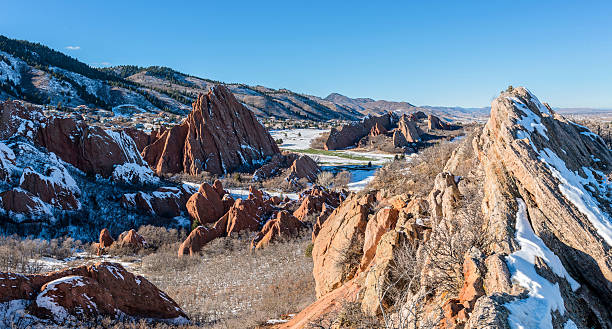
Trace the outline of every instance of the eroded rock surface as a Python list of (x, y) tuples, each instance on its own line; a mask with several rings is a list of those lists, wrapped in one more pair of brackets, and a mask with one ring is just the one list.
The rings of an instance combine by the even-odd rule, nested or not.
[(223, 86), (216, 86), (206, 95), (200, 95), (193, 105), (193, 110), (182, 123), (164, 132), (155, 142), (144, 148), (143, 153), (144, 158), (157, 174), (170, 173), (185, 173), (196, 175), (202, 172), (207, 172), (220, 175), (240, 169), (250, 169), (262, 164), (266, 159), (280, 152), (275, 142), (263, 126), (258, 122), (253, 113), (243, 105)]
[(82, 266), (45, 274), (27, 275), (8, 273), (0, 273), (0, 303), (9, 303), (13, 301), (22, 301), (14, 304), (23, 307), (11, 309), (0, 317), (18, 319), (25, 310), (36, 318), (24, 317), (20, 323), (35, 323), (60, 324), (75, 323), (75, 321), (92, 320), (99, 316), (115, 318), (121, 313), (134, 319), (145, 318), (159, 320), (177, 324), (184, 324), (188, 322), (187, 316), (171, 298), (142, 276), (136, 276), (126, 270), (120, 264), (104, 262), (88, 266)]

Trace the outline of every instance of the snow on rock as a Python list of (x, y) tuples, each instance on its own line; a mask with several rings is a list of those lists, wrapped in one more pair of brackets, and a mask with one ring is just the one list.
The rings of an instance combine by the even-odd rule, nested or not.
[(59, 166), (45, 165), (46, 176), (37, 172), (30, 167), (25, 168), (20, 179), (19, 186), (35, 195), (45, 202), (58, 208), (66, 210), (71, 209), (80, 209), (81, 207), (78, 197), (81, 195), (81, 191), (74, 180), (63, 165), (56, 161)]
[(0, 180), (7, 180), (12, 174), (15, 168), (15, 160), (16, 160), (14, 152), (4, 143), (0, 142)]
[[(564, 300), (561, 295), (558, 283), (552, 283), (537, 273), (535, 268), (536, 256), (544, 260), (556, 275), (566, 279), (574, 291), (581, 286), (567, 273), (560, 260), (533, 231), (529, 223), (526, 205), (522, 199), (516, 199), (519, 207), (516, 217), (516, 239), (521, 249), (508, 256), (507, 261), (512, 280), (528, 290), (528, 297), (524, 299), (518, 299), (504, 305), (510, 312), (508, 320), (512, 328), (532, 328), (553, 329), (551, 311), (558, 311), (563, 316), (565, 312)], [(535, 318), (533, 314), (539, 314)]]
[(117, 165), (112, 174), (111, 179), (115, 182), (123, 184), (136, 185), (154, 185), (159, 183), (160, 179), (156, 177), (154, 173), (150, 168), (134, 163), (125, 163), (127, 164)]
[[(604, 192), (602, 195), (606, 195), (607, 190), (611, 190), (610, 183), (602, 173), (598, 173), (592, 169), (584, 167), (582, 168), (588, 177), (584, 178), (577, 173), (568, 169), (564, 161), (557, 156), (551, 149), (545, 148), (540, 153), (540, 160), (546, 164), (553, 174), (559, 181), (559, 188), (562, 194), (588, 218), (592, 225), (596, 228), (598, 233), (606, 242), (610, 246), (612, 246), (612, 219), (609, 214), (601, 210), (598, 202), (586, 188), (588, 186), (595, 186), (599, 191)], [(600, 182), (594, 178), (594, 172), (600, 177)], [(607, 202), (612, 202), (609, 198)]]

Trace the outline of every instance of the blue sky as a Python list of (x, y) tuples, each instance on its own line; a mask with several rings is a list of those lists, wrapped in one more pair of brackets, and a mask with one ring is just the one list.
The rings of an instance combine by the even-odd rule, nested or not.
[(239, 82), (292, 90), (324, 97), (334, 91), (348, 96), (407, 101), (419, 105), (487, 106), (496, 94), (508, 85), (524, 85), (552, 106), (612, 108), (612, 1), (393, 1), (196, 1), (82, 1), (8, 1), (0, 6), (0, 33), (9, 37), (39, 42), (69, 54), (91, 65), (124, 64), (168, 66), (188, 74), (228, 82)]

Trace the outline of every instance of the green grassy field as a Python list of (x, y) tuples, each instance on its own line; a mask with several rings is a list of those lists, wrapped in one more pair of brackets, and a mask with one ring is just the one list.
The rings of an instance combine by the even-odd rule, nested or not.
[(340, 151), (333, 151), (317, 149), (310, 148), (308, 149), (283, 149), (291, 152), (315, 155), (321, 155), (332, 156), (349, 159), (361, 161), (375, 161), (377, 159), (364, 156), (351, 154)]

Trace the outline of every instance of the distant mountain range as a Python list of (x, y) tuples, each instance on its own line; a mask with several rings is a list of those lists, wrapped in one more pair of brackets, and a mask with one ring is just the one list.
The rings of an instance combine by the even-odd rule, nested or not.
[(192, 103), (199, 93), (206, 93), (213, 85), (224, 84), (246, 106), (261, 118), (301, 119), (323, 121), (335, 119), (342, 120), (358, 120), (369, 114), (381, 114), (388, 111), (403, 113), (420, 110), (453, 120), (473, 120), (484, 121), (490, 111), (488, 107), (476, 108), (417, 106), (407, 102), (396, 102), (366, 98), (352, 98), (334, 93), (324, 98), (298, 93), (285, 89), (274, 89), (262, 86), (252, 86), (236, 83), (225, 83), (180, 73), (170, 68), (157, 66), (143, 67), (128, 65), (105, 68), (95, 68), (41, 44), (7, 38), (0, 35), (0, 100), (10, 98), (22, 99), (37, 104), (61, 105), (72, 107), (83, 105), (108, 109), (123, 113), (122, 108), (128, 107), (132, 111), (160, 112), (165, 111), (184, 115), (190, 111)]

